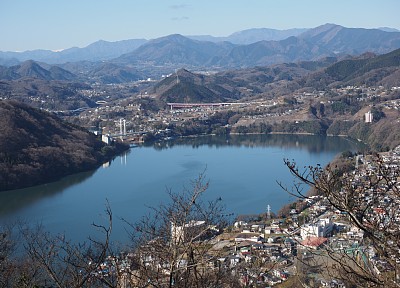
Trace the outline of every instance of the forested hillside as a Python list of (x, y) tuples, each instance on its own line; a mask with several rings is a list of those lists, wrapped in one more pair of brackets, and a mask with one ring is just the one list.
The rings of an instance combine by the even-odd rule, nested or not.
[(0, 191), (25, 187), (55, 180), (66, 175), (92, 169), (109, 159), (118, 152), (128, 148), (121, 143), (114, 146), (107, 146), (94, 136), (83, 129), (63, 121), (53, 115), (17, 102), (7, 101), (0, 101)]

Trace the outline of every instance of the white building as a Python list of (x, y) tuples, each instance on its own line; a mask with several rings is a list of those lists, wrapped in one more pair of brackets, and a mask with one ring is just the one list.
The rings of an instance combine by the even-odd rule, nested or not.
[(102, 142), (106, 143), (107, 145), (111, 145), (113, 141), (112, 136), (111, 138), (109, 134), (106, 135), (102, 134)]
[(373, 119), (373, 115), (371, 111), (369, 111), (365, 113), (365, 123), (372, 123)]
[(309, 224), (304, 225), (301, 227), (300, 234), (302, 238), (302, 239), (306, 239), (308, 237), (326, 237), (330, 235), (333, 229), (333, 224), (330, 220), (329, 218), (322, 218), (317, 221), (317, 222)]
[(183, 225), (184, 226), (178, 226), (174, 224), (176, 223), (171, 222), (171, 241), (176, 244), (181, 243), (188, 240), (189, 238), (194, 239), (202, 235), (199, 235), (206, 230), (205, 223), (205, 221), (195, 221), (193, 220), (188, 223)]

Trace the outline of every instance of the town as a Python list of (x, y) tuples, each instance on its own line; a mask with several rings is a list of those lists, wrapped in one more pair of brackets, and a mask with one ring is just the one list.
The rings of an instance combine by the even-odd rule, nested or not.
[[(98, 133), (121, 136), (123, 132), (130, 134), (139, 134), (144, 137), (131, 137), (131, 141), (141, 142), (147, 139), (161, 139), (173, 136), (182, 136), (215, 133), (254, 133), (254, 127), (271, 126), (273, 132), (284, 132), (293, 133), (289, 131), (279, 131), (287, 129), (282, 123), (300, 126), (304, 123), (316, 121), (314, 114), (320, 118), (319, 111), (313, 112), (314, 106), (322, 107), (322, 113), (328, 114), (328, 107), (333, 113), (331, 117), (338, 121), (350, 123), (354, 122), (354, 118), (349, 118), (347, 108), (343, 103), (344, 98), (351, 99), (352, 103), (359, 103), (360, 107), (370, 104), (380, 116), (383, 110), (387, 115), (393, 114), (396, 119), (400, 106), (400, 100), (395, 97), (391, 100), (391, 95), (398, 95), (399, 87), (387, 88), (383, 87), (349, 86), (342, 88), (333, 88), (327, 91), (320, 91), (297, 93), (278, 97), (270, 100), (260, 99), (228, 103), (168, 103), (164, 109), (150, 109), (140, 101), (153, 101), (154, 96), (143, 92), (124, 99), (114, 100), (108, 104), (107, 99), (113, 99), (112, 94), (121, 89), (120, 85), (108, 87), (109, 91), (90, 91), (90, 96), (99, 104), (96, 108), (70, 112), (56, 111), (71, 122), (79, 124)], [(372, 109), (370, 108), (358, 116), (357, 120), (366, 121), (365, 114)], [(324, 133), (311, 127), (307, 133), (314, 134)], [(341, 131), (332, 131), (333, 135), (346, 134)], [(227, 115), (228, 119), (221, 119), (220, 115)], [(124, 122), (124, 129), (122, 129), (121, 118)], [(258, 132), (266, 133), (259, 127)], [(84, 95), (89, 91), (82, 91)]]

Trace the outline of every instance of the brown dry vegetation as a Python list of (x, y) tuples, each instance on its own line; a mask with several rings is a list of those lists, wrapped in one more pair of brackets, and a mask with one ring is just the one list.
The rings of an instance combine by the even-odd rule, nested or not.
[(93, 135), (83, 129), (60, 120), (55, 116), (20, 103), (9, 101), (0, 101), (0, 191), (25, 187), (55, 180), (63, 176), (92, 169), (111, 157), (119, 150), (127, 149), (127, 146), (120, 146), (108, 147)]

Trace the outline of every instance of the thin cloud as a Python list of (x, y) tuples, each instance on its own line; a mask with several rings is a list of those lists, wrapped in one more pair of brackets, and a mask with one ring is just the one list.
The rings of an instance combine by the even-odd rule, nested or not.
[(182, 17), (175, 17), (171, 18), (171, 20), (176, 21), (184, 21), (189, 20), (189, 17), (184, 16)]
[(186, 4), (180, 4), (178, 5), (173, 5), (169, 6), (170, 9), (174, 9), (175, 10), (188, 8), (188, 5)]

